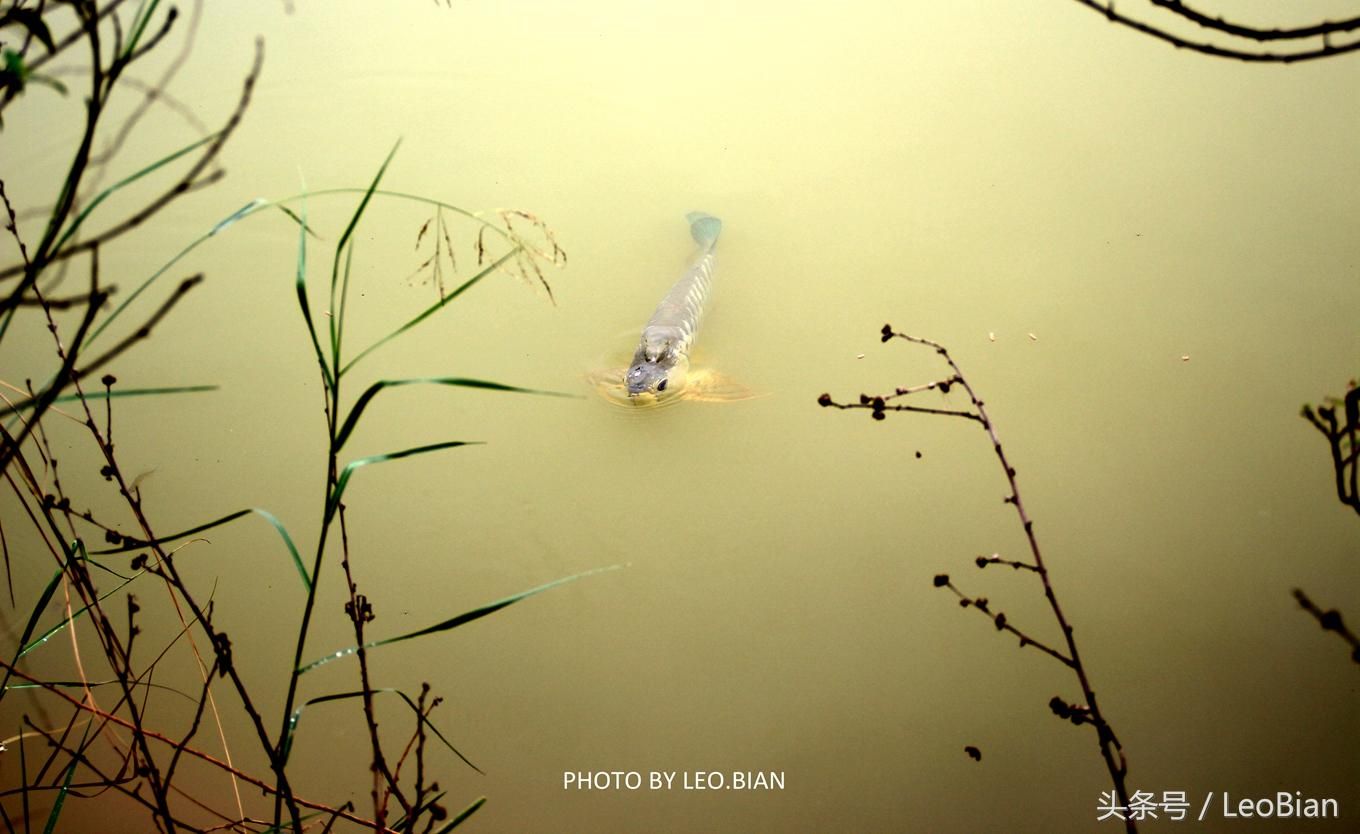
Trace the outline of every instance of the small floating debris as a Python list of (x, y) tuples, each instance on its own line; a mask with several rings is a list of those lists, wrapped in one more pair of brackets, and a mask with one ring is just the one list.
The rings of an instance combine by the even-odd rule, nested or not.
[(860, 353), (858, 354), (857, 354), (856, 358), (861, 360), (865, 358), (865, 354), (864, 353)]
[(1038, 339), (1037, 335), (1032, 332), (1028, 333), (1028, 338), (1032, 341), (1038, 341)]
[(966, 754), (975, 761), (980, 761), (982, 756), (979, 748), (973, 745), (969, 745), (964, 748)]
[(988, 331), (988, 335), (989, 341), (994, 342), (996, 341), (996, 336), (995, 332)]
[(1189, 362), (1192, 357), (1188, 354), (1180, 356), (1180, 360), (1183, 362)]

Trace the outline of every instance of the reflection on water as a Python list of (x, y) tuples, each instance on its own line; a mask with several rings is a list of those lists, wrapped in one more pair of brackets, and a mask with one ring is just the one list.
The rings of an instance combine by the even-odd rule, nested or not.
[[(933, 356), (879, 343), (882, 323), (945, 343), (983, 395), (1014, 463), (1097, 692), (1129, 755), (1131, 788), (1258, 796), (1296, 790), (1360, 808), (1354, 746), (1360, 727), (1346, 653), (1296, 606), (1289, 589), (1305, 587), (1323, 606), (1358, 612), (1360, 525), (1335, 503), (1325, 449), (1297, 412), (1356, 373), (1355, 199), (1353, 63), (1274, 69), (1214, 63), (1135, 38), (1053, 3), (965, 15), (953, 6), (637, 4), (410, 4), (384, 11), (349, 3), (208, 7), (178, 98), (209, 111), (259, 31), (269, 43), (264, 79), (226, 161), (229, 177), (104, 263), (119, 274), (144, 275), (247, 199), (311, 189), (364, 185), (398, 134), (405, 140), (383, 183), (467, 207), (523, 206), (550, 224), (571, 262), (546, 276), (553, 296), (504, 276), (481, 283), (426, 324), (366, 359), (346, 397), (379, 379), (458, 375), (583, 395), (570, 399), (408, 386), (377, 401), (345, 451), (357, 457), (452, 439), (486, 444), (367, 468), (346, 496), (356, 578), (375, 607), (374, 638), (407, 632), (564, 575), (625, 562), (453, 632), (373, 653), (379, 684), (442, 694), (439, 725), (487, 775), (431, 753), (452, 807), (489, 796), (476, 821), (489, 831), (996, 830), (1089, 831), (1106, 778), (1088, 729), (1054, 719), (1049, 701), (1077, 699), (1067, 673), (931, 588), (933, 574), (959, 576), (1041, 640), (1060, 641), (1029, 576), (973, 569), (976, 556), (1023, 552), (988, 442), (972, 425), (908, 415), (881, 423), (816, 407), (823, 390), (849, 397), (942, 378)], [(202, 297), (117, 370), (129, 384), (220, 383), (219, 393), (119, 412), (121, 452), (155, 474), (141, 489), (167, 530), (247, 506), (267, 507), (296, 531), (316, 529), (326, 447), (315, 362), (292, 295), (298, 227), (281, 216), (234, 225), (183, 264), (208, 276)], [(676, 220), (696, 205), (724, 218), (720, 267), (695, 362), (763, 395), (742, 403), (618, 409), (594, 391), (626, 364), (641, 325), (693, 249)], [(255, 681), (287, 669), (299, 601), (293, 570), (268, 530), (221, 528), (191, 563)], [(416, 275), (433, 238), (411, 245), (429, 212), (377, 201), (356, 240), (351, 313), (360, 347), (430, 303), (434, 291)], [(363, 806), (370, 787), (362, 719), (337, 707), (294, 751), (305, 792)], [(564, 772), (783, 772), (781, 791), (564, 789)], [(40, 196), (63, 161), (2, 134), (8, 192)], [(338, 569), (322, 579), (314, 655), (352, 644)], [(340, 233), (354, 195), (308, 201), (324, 252)], [(337, 661), (308, 679), (308, 697), (355, 688), (354, 668)], [(9, 119), (38, 118), (52, 97), (27, 96)], [(463, 260), (437, 280), (453, 285), (472, 274)], [(167, 137), (188, 130), (162, 112)]]

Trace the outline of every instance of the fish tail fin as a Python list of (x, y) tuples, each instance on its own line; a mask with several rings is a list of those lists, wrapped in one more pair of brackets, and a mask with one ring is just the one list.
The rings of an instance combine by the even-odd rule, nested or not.
[(704, 249), (710, 249), (715, 245), (723, 224), (718, 218), (702, 212), (691, 212), (685, 216), (690, 223), (692, 238)]

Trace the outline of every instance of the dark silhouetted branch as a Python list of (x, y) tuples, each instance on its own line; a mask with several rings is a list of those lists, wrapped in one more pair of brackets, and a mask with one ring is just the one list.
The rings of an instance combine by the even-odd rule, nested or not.
[(1351, 657), (1354, 662), (1360, 665), (1360, 638), (1345, 625), (1341, 614), (1336, 608), (1324, 611), (1318, 606), (1300, 589), (1294, 589), (1293, 594), (1300, 606), (1317, 620), (1323, 630), (1337, 633), (1339, 637), (1349, 644), (1352, 650)]
[(1348, 34), (1360, 28), (1360, 18), (1350, 18), (1334, 22), (1324, 21), (1299, 27), (1264, 29), (1239, 24), (1202, 12), (1176, 0), (1147, 0), (1151, 5), (1163, 9), (1199, 26), (1234, 39), (1254, 43), (1296, 41), (1307, 39), (1321, 39), (1321, 45), (1290, 52), (1273, 52), (1253, 49), (1246, 45), (1241, 48), (1221, 46), (1180, 36), (1160, 26), (1130, 17), (1118, 11), (1113, 0), (1074, 0), (1080, 4), (1100, 14), (1112, 22), (1180, 48), (1211, 56), (1254, 63), (1293, 63), (1337, 56), (1360, 50), (1360, 39), (1337, 45), (1331, 42), (1331, 36)]
[[(1009, 491), (1003, 500), (1014, 507), (1027, 539), (1031, 561), (1024, 563), (993, 557), (976, 557), (978, 568), (1000, 563), (1031, 571), (1039, 577), (1046, 600), (1064, 639), (1066, 653), (1036, 640), (1009, 623), (1003, 612), (992, 613), (987, 598), (967, 596), (954, 585), (947, 574), (937, 574), (933, 581), (936, 587), (947, 588), (958, 596), (963, 607), (976, 609), (989, 617), (998, 631), (1007, 631), (1019, 638), (1021, 646), (1033, 646), (1072, 670), (1080, 687), (1085, 705), (1068, 705), (1059, 699), (1074, 724), (1089, 724), (1096, 729), (1100, 752), (1121, 805), (1127, 809), (1130, 799), (1126, 782), (1128, 767), (1122, 746), (1097, 704), (1096, 696), (1073, 635), (1073, 629), (1059, 603), (1034, 530), (1034, 524), (1026, 509), (1018, 488), (1016, 470), (1009, 461), (985, 406), (945, 347), (934, 341), (895, 331), (889, 324), (881, 329), (882, 342), (898, 339), (930, 348), (946, 362), (952, 373), (947, 379), (922, 385), (895, 388), (892, 394), (874, 396), (861, 393), (858, 402), (845, 404), (835, 401), (830, 394), (822, 394), (817, 401), (823, 407), (869, 410), (873, 419), (883, 421), (888, 411), (904, 411), (962, 417), (980, 424), (986, 433), (1005, 476)], [(953, 385), (963, 388), (973, 408), (966, 411), (902, 405), (891, 400), (933, 390), (946, 394)], [(1124, 821), (1127, 833), (1136, 832), (1136, 823), (1130, 814)]]

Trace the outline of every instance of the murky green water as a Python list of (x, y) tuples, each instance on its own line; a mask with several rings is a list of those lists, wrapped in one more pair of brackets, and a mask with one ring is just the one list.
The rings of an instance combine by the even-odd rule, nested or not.
[[(1127, 748), (1132, 789), (1215, 795), (1259, 797), (1286, 791), (1339, 799), (1343, 817), (1290, 830), (1346, 831), (1360, 808), (1356, 679), (1344, 645), (1296, 608), (1292, 587), (1360, 618), (1360, 519), (1335, 501), (1325, 443), (1298, 415), (1300, 404), (1342, 391), (1360, 356), (1356, 57), (1281, 69), (1189, 56), (1113, 27), (1075, 4), (386, 3), (250, 3), (204, 8), (195, 49), (171, 92), (210, 126), (230, 112), (257, 33), (266, 39), (265, 69), (245, 121), (224, 155), (227, 178), (105, 254), (104, 270), (126, 288), (249, 199), (366, 184), (396, 139), (404, 140), (383, 184), (471, 208), (524, 207), (550, 224), (570, 263), (547, 274), (555, 298), (508, 277), (486, 282), (355, 372), (362, 380), (458, 374), (583, 395), (575, 400), (411, 387), (383, 394), (345, 452), (354, 457), (456, 438), (488, 444), (364, 469), (347, 496), (356, 578), (375, 606), (374, 636), (405, 632), (563, 575), (625, 563), (456, 631), (374, 653), (377, 682), (445, 696), (435, 719), (486, 776), (432, 752), (450, 808), (490, 797), (471, 825), (482, 831), (1116, 831), (1094, 813), (1108, 782), (1090, 731), (1055, 720), (1046, 702), (1081, 697), (1069, 673), (930, 586), (945, 571), (1041, 640), (1060, 641), (1033, 576), (971, 566), (979, 553), (1024, 558), (1024, 540), (986, 436), (967, 421), (899, 414), (884, 422), (816, 407), (823, 390), (845, 400), (946, 375), (930, 351), (877, 339), (882, 323), (947, 344), (995, 419), (1103, 707)], [(280, 214), (253, 217), (193, 253), (174, 273), (205, 272), (208, 283), (116, 369), (125, 385), (219, 383), (219, 393), (122, 405), (120, 453), (143, 471), (146, 505), (167, 531), (248, 506), (269, 507), (310, 549), (321, 511), (326, 431), (315, 364), (292, 293), (297, 229)], [(697, 358), (766, 394), (756, 400), (627, 414), (592, 396), (583, 376), (639, 329), (691, 253), (684, 213), (698, 208), (724, 219), (714, 297)], [(273, 727), (303, 595), (284, 551), (263, 523), (218, 529), (184, 556), (261, 692)], [(364, 218), (354, 260), (353, 345), (363, 346), (435, 298), (436, 288), (411, 277), (428, 250), (412, 248), (427, 211), (384, 200)], [(332, 803), (368, 803), (367, 734), (353, 705), (314, 710), (298, 746), (300, 791)], [(6, 113), (4, 182), (22, 207), (48, 201), (72, 140), (53, 95), (36, 91)], [(566, 771), (780, 771), (782, 791), (564, 790)], [(328, 562), (308, 657), (352, 643), (337, 563)], [(314, 198), (313, 280), (320, 283), (354, 195)], [(196, 135), (164, 111), (128, 150), (129, 170)], [(354, 688), (354, 666), (338, 663), (303, 680), (307, 696)], [(1249, 831), (1252, 822), (1214, 818), (1204, 823), (1155, 821), (1146, 830)], [(35, 327), (35, 355), (5, 357), (11, 382), (49, 360)], [(15, 588), (41, 588), (52, 567), (19, 558)], [(228, 808), (228, 783), (204, 771), (201, 782)], [(3, 735), (14, 733), (20, 704), (5, 702)], [(409, 715), (393, 707), (383, 725), (406, 732)], [(224, 721), (244, 730), (223, 692)]]

